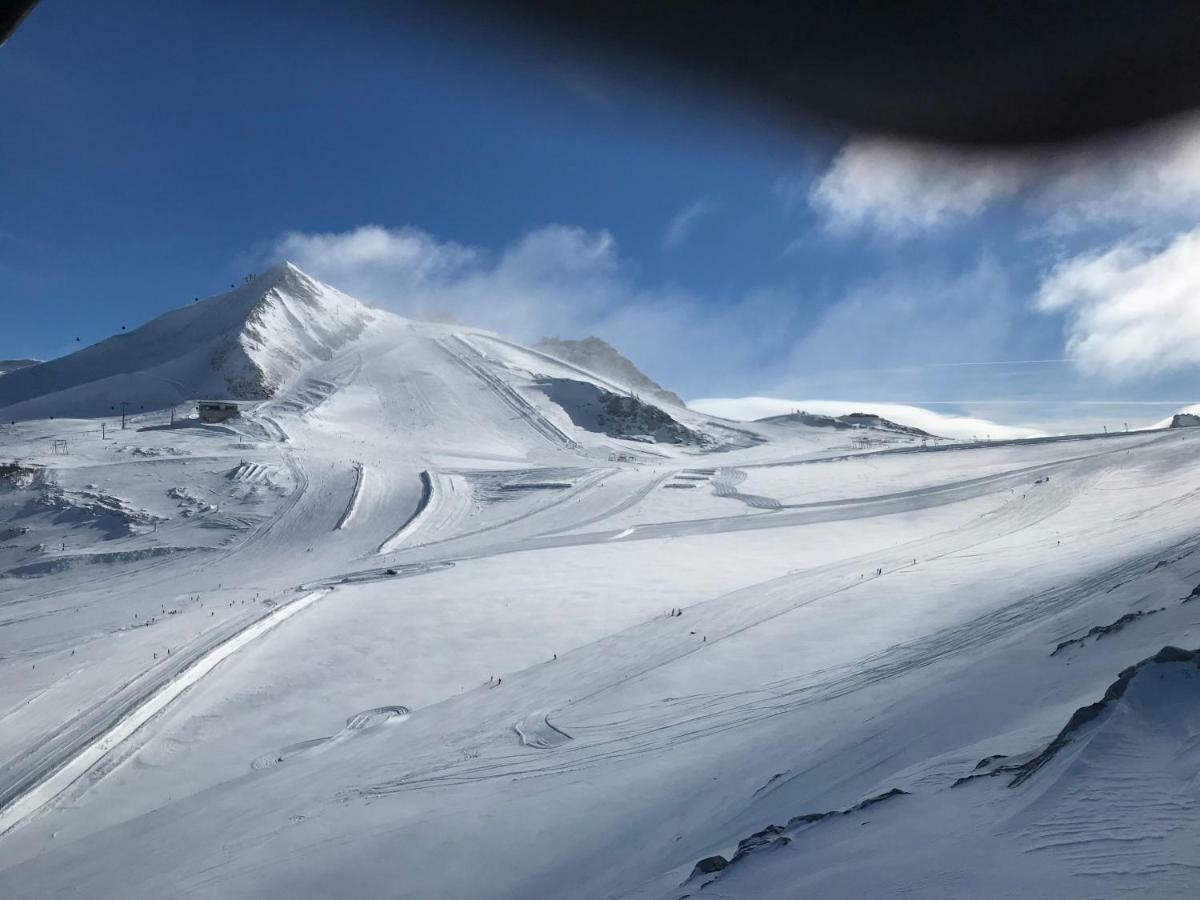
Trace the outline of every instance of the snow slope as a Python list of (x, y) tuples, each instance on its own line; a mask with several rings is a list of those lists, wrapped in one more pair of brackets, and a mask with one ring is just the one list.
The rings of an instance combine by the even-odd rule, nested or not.
[[(289, 352), (260, 366), (276, 387), (240, 418), (212, 427), (149, 408), (132, 418), (25, 419), (1, 429), (0, 491), (0, 892), (3, 897), (841, 897), (1190, 896), (1195, 893), (1200, 675), (1191, 648), (1200, 647), (1200, 430), (1184, 429), (924, 448), (918, 435), (797, 423), (737, 425), (663, 402), (659, 412), (708, 439), (702, 444), (641, 441), (576, 424), (588, 411), (547, 383), (627, 395), (629, 386), (542, 351), (463, 326), (414, 322), (360, 307), (289, 268), (257, 300), (225, 294), (230, 332)], [(19, 401), (56, 409), (97, 379)], [(878, 452), (851, 447), (847, 436), (865, 431), (895, 443)], [(279, 315), (245, 315), (267, 296)], [(118, 378), (93, 354), (90, 374)]]
[(41, 360), (31, 359), (0, 359), (0, 375), (22, 368), (38, 364)]
[(544, 338), (536, 344), (536, 349), (546, 352), (572, 364), (628, 386), (631, 391), (644, 395), (652, 402), (660, 402), (675, 406), (685, 406), (677, 394), (662, 387), (639, 370), (635, 364), (606, 342), (594, 336), (590, 336), (582, 340), (573, 340), (557, 338)]
[(107, 414), (114, 402), (126, 401), (131, 410), (155, 409), (199, 398), (261, 400), (272, 396), (296, 374), (314, 362), (326, 360), (363, 331), (373, 314), (365, 306), (284, 263), (230, 292), (172, 311), (130, 332), (119, 334), (62, 358), (0, 374), (0, 418), (27, 419), (68, 416), (93, 417)]

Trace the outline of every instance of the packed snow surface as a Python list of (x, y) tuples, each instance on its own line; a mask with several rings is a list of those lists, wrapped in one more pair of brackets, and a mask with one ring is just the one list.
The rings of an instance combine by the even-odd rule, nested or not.
[[(735, 424), (648, 394), (630, 373), (462, 326), (408, 321), (362, 304), (284, 264), (227, 294), (201, 301), (69, 357), (0, 374), (0, 897), (865, 897), (1194, 896), (1200, 880), (1195, 848), (1200, 840), (1200, 602), (1200, 429), (950, 444), (865, 413), (839, 425), (799, 418)], [(241, 417), (205, 426), (185, 400), (245, 399)], [(118, 399), (136, 404), (121, 429)]]

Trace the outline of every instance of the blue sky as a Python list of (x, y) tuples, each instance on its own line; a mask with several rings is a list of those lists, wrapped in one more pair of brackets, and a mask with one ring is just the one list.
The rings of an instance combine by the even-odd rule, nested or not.
[(615, 343), (653, 376), (689, 398), (769, 397), (909, 403), (1052, 430), (1153, 421), (1192, 400), (1200, 348), (1200, 260), (1192, 253), (1200, 198), (1200, 128), (1186, 120), (1121, 145), (1072, 149), (1053, 157), (974, 156), (880, 140), (787, 130), (711, 91), (608, 68), (532, 41), (513, 43), (420, 9), (380, 20), (359, 7), (331, 16), (309, 4), (229, 3), (125, 3), (108, 17), (96, 3), (60, 0), (41, 4), (0, 53), (0, 168), (5, 174), (0, 207), (0, 356), (55, 356), (227, 286), (240, 275), (284, 256), (354, 295), (414, 315), (447, 314), (523, 338), (599, 334)]

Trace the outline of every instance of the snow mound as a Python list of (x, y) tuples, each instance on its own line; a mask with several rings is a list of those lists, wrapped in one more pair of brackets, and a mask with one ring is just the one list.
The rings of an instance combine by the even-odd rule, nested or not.
[(284, 262), (234, 290), (173, 310), (132, 331), (119, 334), (64, 357), (0, 374), (0, 418), (23, 419), (70, 416), (83, 418), (111, 415), (115, 400), (126, 401), (130, 409), (157, 409), (195, 399), (267, 400), (311, 364), (330, 360), (336, 351), (360, 336), (375, 314), (358, 301), (310, 277), (291, 264)]
[(638, 369), (634, 363), (606, 342), (594, 336), (590, 336), (581, 341), (547, 337), (541, 339), (535, 347), (572, 364), (623, 384), (656, 402), (684, 407), (685, 403), (677, 394), (662, 387)]

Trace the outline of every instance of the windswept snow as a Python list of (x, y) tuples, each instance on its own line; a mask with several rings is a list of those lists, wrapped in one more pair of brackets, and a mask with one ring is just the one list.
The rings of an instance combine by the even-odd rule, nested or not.
[[(1000, 897), (1193, 896), (1197, 885), (1200, 677), (1195, 597), (1200, 595), (1200, 429), (989, 442), (940, 442), (882, 419), (802, 417), (739, 424), (690, 410), (632, 384), (631, 372), (553, 347), (527, 348), (466, 326), (408, 321), (364, 306), (288, 266), (68, 357), (0, 377), (0, 896), (9, 897), (632, 897)], [(239, 418), (208, 427), (169, 406), (204, 395), (253, 397)], [(138, 402), (122, 432), (116, 398)], [(615, 420), (605, 397), (634, 399)]]
[(585, 370), (593, 372), (622, 384), (632, 391), (646, 396), (651, 402), (662, 403), (680, 407), (685, 405), (678, 395), (656, 383), (637, 368), (635, 364), (606, 342), (593, 336), (580, 340), (571, 340), (552, 337), (544, 338), (536, 344), (537, 348)]

